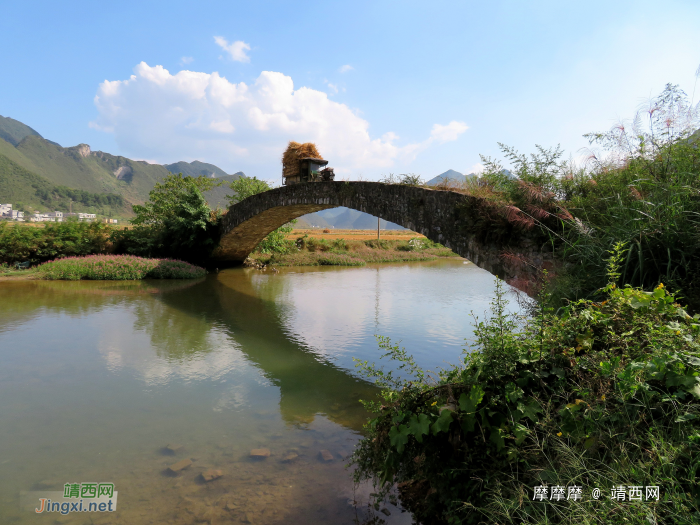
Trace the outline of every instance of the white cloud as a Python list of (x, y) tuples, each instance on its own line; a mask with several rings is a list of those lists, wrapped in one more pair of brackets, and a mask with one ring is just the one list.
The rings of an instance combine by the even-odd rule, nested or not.
[(180, 65), (183, 66), (191, 63), (194, 61), (193, 57), (183, 56), (180, 60)]
[(242, 41), (237, 41), (230, 43), (223, 37), (219, 36), (215, 36), (214, 39), (217, 45), (218, 45), (229, 54), (231, 59), (238, 62), (249, 63), (251, 58), (246, 54), (246, 51), (250, 51), (250, 45)]
[(369, 132), (370, 124), (347, 105), (330, 100), (327, 93), (305, 87), (295, 89), (292, 78), (279, 72), (263, 71), (253, 83), (232, 83), (217, 73), (206, 73), (183, 70), (174, 75), (159, 65), (153, 67), (141, 61), (129, 79), (102, 82), (94, 99), (100, 116), (90, 126), (111, 133), (126, 155), (168, 162), (199, 159), (218, 164), (227, 169), (250, 167), (264, 177), (277, 174), (281, 154), (288, 141), (315, 142), (322, 153), (340, 173), (358, 169), (369, 170), (391, 167), (397, 159), (411, 159), (434, 142), (453, 141), (468, 128), (465, 124), (453, 121), (446, 125), (435, 124), (429, 137), (423, 142), (398, 146), (399, 138), (394, 132), (385, 133), (379, 138), (373, 138)]
[(485, 166), (481, 163), (476, 163), (470, 167), (465, 173), (466, 174), (475, 174), (479, 175), (484, 172)]
[(329, 92), (333, 94), (337, 94), (339, 91), (339, 89), (337, 85), (332, 83), (327, 80), (324, 80), (324, 83), (328, 86), (329, 90)]
[(459, 136), (469, 128), (464, 122), (452, 121), (446, 125), (434, 124), (431, 133), (431, 139), (442, 143), (456, 140)]
[(339, 70), (340, 73), (345, 73), (354, 70), (354, 69), (351, 65), (347, 64), (340, 67)]

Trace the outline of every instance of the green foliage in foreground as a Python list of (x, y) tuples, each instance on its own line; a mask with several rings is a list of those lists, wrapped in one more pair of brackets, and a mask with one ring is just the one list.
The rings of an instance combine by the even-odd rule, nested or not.
[[(378, 415), (366, 426), (368, 434), (353, 456), (356, 481), (372, 478), (384, 494), (397, 482), (403, 501), (422, 523), (446, 523), (689, 524), (700, 520), (700, 321), (689, 316), (662, 284), (650, 293), (631, 287), (617, 287), (625, 246), (618, 245), (607, 270), (611, 281), (602, 292), (607, 298), (601, 302), (577, 301), (555, 314), (543, 305), (536, 316), (523, 320), (507, 314), (503, 290), (499, 287), (489, 320), (476, 323), (476, 344), (460, 364), (442, 371), (431, 380), (403, 349), (380, 337), (380, 345), (412, 378), (400, 379), (365, 362), (357, 364), (383, 387), (383, 403), (364, 403)], [(620, 502), (609, 499), (613, 486), (661, 486), (660, 502)], [(534, 486), (582, 486), (583, 501), (533, 501)], [(596, 502), (590, 495), (596, 486), (604, 496)]]
[(42, 278), (52, 280), (122, 280), (153, 279), (187, 279), (203, 277), (206, 273), (205, 269), (180, 261), (165, 259), (147, 259), (133, 256), (105, 255), (96, 255), (85, 257), (71, 257), (48, 262), (41, 265), (37, 270)]
[(35, 264), (59, 257), (72, 256), (78, 256), (104, 252), (107, 248), (112, 229), (109, 225), (95, 222), (91, 223), (68, 222), (58, 223), (48, 223), (43, 227), (35, 227), (16, 223), (0, 222), (0, 262), (11, 264), (28, 261)]

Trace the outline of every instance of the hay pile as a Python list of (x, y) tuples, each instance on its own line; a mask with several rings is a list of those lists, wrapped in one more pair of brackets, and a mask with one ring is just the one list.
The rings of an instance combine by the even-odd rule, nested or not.
[(310, 157), (324, 160), (313, 143), (306, 143), (302, 144), (292, 141), (290, 141), (288, 146), (282, 157), (283, 171), (283, 176), (287, 177), (300, 175), (301, 171), (301, 159)]

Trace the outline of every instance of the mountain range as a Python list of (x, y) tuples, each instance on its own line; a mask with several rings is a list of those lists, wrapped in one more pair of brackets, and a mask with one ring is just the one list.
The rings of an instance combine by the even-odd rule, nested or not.
[[(55, 210), (90, 211), (103, 215), (122, 217), (133, 216), (132, 205), (146, 202), (150, 189), (170, 173), (181, 173), (186, 176), (205, 176), (228, 182), (246, 175), (242, 172), (228, 174), (217, 166), (196, 160), (192, 162), (183, 161), (162, 165), (134, 160), (100, 151), (93, 151), (87, 143), (67, 148), (46, 139), (30, 126), (9, 117), (0, 116), (0, 203), (11, 203), (16, 208), (26, 212)], [(334, 208), (300, 217), (297, 228), (373, 229), (377, 227), (377, 217), (349, 208)], [(226, 183), (206, 193), (207, 201), (211, 207), (227, 207), (226, 197), (231, 191)], [(456, 179), (465, 176), (452, 169), (430, 180), (428, 184), (434, 184), (445, 178)], [(380, 227), (384, 229), (403, 229), (398, 225), (382, 220)]]
[[(191, 163), (181, 162), (168, 165), (151, 164), (144, 161), (137, 161), (99, 151), (92, 151), (89, 145), (83, 144), (67, 148), (44, 138), (35, 130), (23, 123), (11, 118), (0, 116), (0, 202), (8, 202), (26, 209), (42, 211), (53, 209), (65, 210), (70, 205), (74, 211), (81, 211), (99, 199), (94, 196), (111, 195), (118, 204), (96, 211), (122, 216), (132, 216), (131, 205), (145, 202), (151, 189), (171, 172), (181, 173), (185, 175), (215, 177), (228, 182), (245, 175), (241, 172), (229, 175), (216, 166), (197, 161)], [(220, 186), (206, 193), (205, 197), (212, 207), (226, 205), (226, 195), (231, 192), (226, 186)], [(79, 191), (84, 198), (69, 205), (70, 199), (60, 197), (68, 190)]]

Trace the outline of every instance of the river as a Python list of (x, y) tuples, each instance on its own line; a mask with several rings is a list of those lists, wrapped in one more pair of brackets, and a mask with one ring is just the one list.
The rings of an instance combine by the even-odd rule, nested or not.
[[(460, 258), (428, 262), (355, 268), (293, 268), (276, 273), (237, 268), (210, 275), (198, 281), (21, 281), (0, 283), (0, 523), (129, 524), (249, 523), (254, 524), (342, 524), (368, 520), (367, 485), (354, 488), (346, 460), (360, 436), (367, 414), (358, 401), (376, 396), (377, 388), (357, 374), (352, 357), (378, 362), (380, 354), (374, 334), (391, 337), (413, 354), (420, 365), (433, 369), (459, 361), (473, 322), (470, 311), (482, 317), (494, 292), (494, 277)], [(20, 491), (62, 491), (66, 483), (113, 483), (119, 495), (117, 512), (45, 515), (19, 509)], [(411, 523), (410, 515), (387, 503), (379, 517), (389, 523)], [(221, 470), (222, 477), (206, 483), (200, 475), (210, 469)], [(174, 474), (167, 467), (186, 458), (193, 464)], [(269, 457), (251, 458), (251, 449), (268, 449)]]

